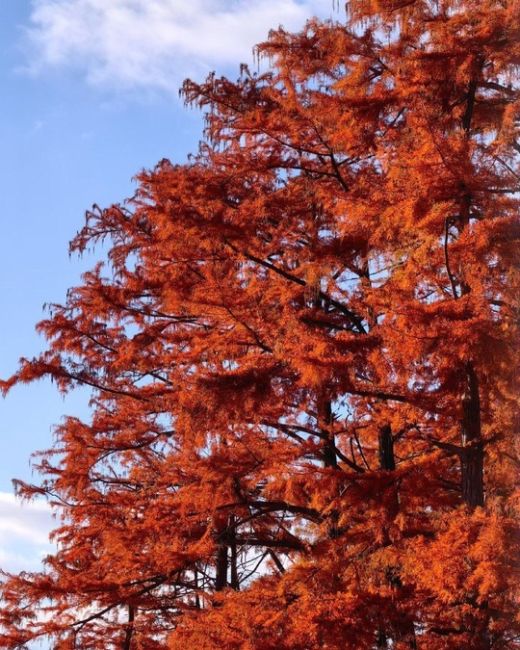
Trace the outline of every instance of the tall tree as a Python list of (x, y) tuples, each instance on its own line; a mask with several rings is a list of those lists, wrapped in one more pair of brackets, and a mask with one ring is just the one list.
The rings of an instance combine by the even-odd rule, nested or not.
[(211, 75), (204, 84), (184, 83), (185, 100), (206, 110), (206, 138), (197, 156), (184, 166), (164, 161), (140, 175), (137, 194), (124, 205), (93, 209), (71, 247), (76, 252), (109, 238), (108, 260), (96, 266), (40, 326), (50, 346), (38, 359), (26, 360), (4, 387), (50, 375), (63, 392), (83, 384), (92, 387), (92, 417), (87, 423), (70, 417), (57, 429), (57, 447), (41, 457), (42, 485), (17, 484), (21, 496), (47, 495), (63, 517), (54, 535), (58, 546), (41, 573), (5, 576), (0, 642), (11, 649), (47, 633), (59, 648), (244, 648), (301, 650), (310, 648), (493, 649), (520, 647), (520, 631), (516, 613), (519, 548), (515, 372), (518, 319), (519, 90), (518, 85), (520, 3), (516, 0), (350, 1), (346, 22), (309, 22), (301, 34), (275, 30), (257, 52), (272, 62), (268, 73), (252, 74), (244, 67), (237, 82)]

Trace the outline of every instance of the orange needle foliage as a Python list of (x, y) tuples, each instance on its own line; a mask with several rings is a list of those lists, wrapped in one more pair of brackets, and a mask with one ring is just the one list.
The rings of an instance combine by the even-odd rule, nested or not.
[(202, 84), (186, 81), (183, 96), (206, 112), (206, 138), (197, 156), (183, 166), (164, 161), (140, 175), (136, 195), (124, 204), (91, 211), (71, 250), (80, 252), (103, 239), (110, 242), (107, 260), (93, 269), (39, 327), (49, 341), (48, 351), (23, 365), (4, 387), (50, 375), (64, 392), (82, 384), (92, 388), (92, 419), (67, 418), (57, 429), (56, 448), (41, 456), (42, 485), (17, 484), (21, 496), (47, 495), (63, 519), (54, 536), (58, 548), (39, 573), (5, 576), (0, 644), (11, 649), (47, 634), (57, 648), (280, 650), (392, 648), (430, 650), (520, 648), (520, 623), (517, 612), (520, 546), (515, 365), (518, 340), (519, 141), (520, 93), (518, 87), (520, 4), (517, 0), (352, 0), (345, 23), (310, 21), (300, 34), (276, 30), (257, 51), (272, 62), (268, 73), (252, 74), (244, 67), (237, 82), (211, 76)]

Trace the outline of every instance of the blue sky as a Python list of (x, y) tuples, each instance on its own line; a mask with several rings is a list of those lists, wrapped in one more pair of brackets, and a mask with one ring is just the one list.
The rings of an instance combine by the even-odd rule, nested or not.
[[(63, 301), (66, 289), (79, 281), (80, 273), (92, 264), (93, 259), (68, 258), (68, 242), (83, 223), (83, 212), (95, 202), (102, 206), (129, 196), (133, 192), (132, 178), (140, 169), (150, 167), (164, 157), (180, 162), (196, 147), (202, 131), (201, 115), (184, 107), (177, 97), (179, 84), (187, 75), (200, 80), (210, 70), (236, 77), (239, 61), (252, 62), (251, 47), (265, 37), (269, 28), (281, 24), (290, 29), (299, 28), (310, 15), (330, 16), (333, 0), (176, 0), (1, 0), (0, 13), (0, 284), (2, 299), (0, 314), (0, 377), (5, 378), (16, 370), (18, 357), (35, 355), (45, 346), (34, 330), (35, 323), (43, 317), (42, 304)], [(46, 534), (51, 522), (44, 504), (20, 505), (12, 498), (11, 479), (36, 480), (28, 461), (33, 451), (48, 448), (52, 442), (52, 428), (64, 414), (85, 415), (88, 396), (85, 390), (62, 399), (48, 381), (16, 388), (0, 404), (0, 567), (10, 570), (35, 567), (45, 549)]]

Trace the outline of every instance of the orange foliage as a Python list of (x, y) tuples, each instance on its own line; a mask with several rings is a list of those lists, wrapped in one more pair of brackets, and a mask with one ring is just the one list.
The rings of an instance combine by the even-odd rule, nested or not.
[(205, 83), (184, 82), (185, 101), (206, 111), (206, 138), (197, 155), (184, 166), (164, 161), (140, 176), (137, 194), (125, 204), (92, 210), (71, 248), (79, 252), (105, 238), (110, 244), (107, 260), (89, 272), (39, 327), (49, 341), (48, 352), (23, 364), (4, 387), (50, 375), (64, 392), (80, 384), (92, 387), (91, 420), (67, 419), (58, 427), (56, 449), (41, 456), (42, 485), (17, 484), (23, 497), (46, 493), (63, 520), (54, 535), (58, 548), (39, 573), (5, 576), (2, 593), (0, 646), (13, 649), (46, 634), (57, 648), (284, 650), (385, 648), (427, 650), (520, 648), (517, 587), (519, 575), (518, 396), (515, 369), (518, 323), (519, 92), (518, 85), (520, 4), (518, 0), (350, 1), (346, 22), (309, 22), (301, 34), (275, 30), (257, 51), (272, 62), (268, 73), (252, 74), (244, 67), (237, 82), (211, 75)]

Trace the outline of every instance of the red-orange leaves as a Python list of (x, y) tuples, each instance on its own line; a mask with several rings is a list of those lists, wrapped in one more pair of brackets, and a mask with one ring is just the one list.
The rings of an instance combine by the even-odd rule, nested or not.
[(19, 485), (22, 496), (46, 494), (61, 514), (57, 548), (40, 573), (4, 578), (0, 646), (13, 649), (47, 634), (56, 648), (313, 650), (318, 648), (364, 650), (502, 650), (520, 648), (518, 606), (518, 487), (517, 412), (519, 143), (518, 118), (519, 4), (517, 0), (411, 0), (390, 2), (351, 1), (345, 23), (310, 21), (301, 34), (275, 30), (257, 51), (271, 60), (270, 72), (255, 75), (244, 67), (236, 83), (211, 75), (205, 83), (185, 82), (184, 97), (206, 111), (206, 141), (186, 166), (165, 161), (138, 176), (137, 194), (125, 204), (89, 211), (86, 224), (71, 245), (77, 252), (104, 240), (109, 254), (39, 326), (50, 349), (21, 368), (2, 388), (50, 375), (63, 391), (80, 384), (92, 388), (91, 419), (66, 418), (56, 431), (56, 448), (41, 455), (42, 486)]

